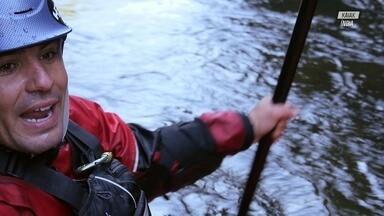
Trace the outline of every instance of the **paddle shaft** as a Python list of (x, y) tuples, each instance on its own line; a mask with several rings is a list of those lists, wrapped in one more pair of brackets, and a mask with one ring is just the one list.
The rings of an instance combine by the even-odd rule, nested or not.
[[(298, 15), (287, 51), (275, 91), (272, 99), (274, 103), (285, 103), (292, 83), (293, 81), (296, 70), (305, 42), (317, 4), (317, 0), (302, 0), (301, 3)], [(273, 130), (260, 139), (259, 143), (249, 176), (240, 205), (238, 216), (245, 216), (247, 213), (263, 168), (271, 145), (273, 141), (271, 137)]]

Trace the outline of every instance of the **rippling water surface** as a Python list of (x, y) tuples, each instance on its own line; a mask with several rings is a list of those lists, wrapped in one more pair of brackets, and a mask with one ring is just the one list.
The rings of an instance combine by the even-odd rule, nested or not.
[[(66, 21), (74, 30), (68, 37), (65, 53), (65, 58), (70, 78), (70, 93), (83, 96), (98, 101), (106, 110), (119, 113), (125, 121), (139, 123), (152, 129), (175, 122), (190, 120), (204, 111), (234, 109), (246, 112), (264, 95), (272, 94), (283, 60), (295, 19), (299, 1), (289, 0), (133, 0), (128, 1), (74, 0), (62, 0), (57, 3)], [(384, 2), (380, 0), (320, 0), (319, 4), (289, 99), (301, 109), (299, 116), (292, 122), (284, 137), (272, 149), (251, 209), (251, 215), (384, 215), (384, 33)], [(254, 146), (248, 150), (225, 160), (221, 168), (209, 176), (184, 189), (167, 195), (169, 199), (159, 198), (150, 203), (154, 215), (231, 215), (236, 213), (238, 204), (255, 150)], [(342, 27), (336, 18), (338, 10), (360, 10), (360, 17), (351, 28)]]

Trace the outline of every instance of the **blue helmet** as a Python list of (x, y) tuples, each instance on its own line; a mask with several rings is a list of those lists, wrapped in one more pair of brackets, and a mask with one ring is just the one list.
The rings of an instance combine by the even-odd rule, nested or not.
[(0, 0), (0, 53), (3, 53), (22, 48), (27, 47), (51, 40), (53, 39), (65, 37), (72, 30), (63, 21), (58, 12), (52, 0)]

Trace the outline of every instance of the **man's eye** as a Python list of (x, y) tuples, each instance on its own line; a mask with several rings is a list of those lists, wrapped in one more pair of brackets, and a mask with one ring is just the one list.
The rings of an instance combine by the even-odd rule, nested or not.
[(16, 71), (17, 65), (16, 63), (4, 63), (6, 64), (1, 64), (0, 67), (0, 76), (9, 74), (13, 72), (15, 69)]
[(44, 53), (43, 53), (40, 58), (42, 60), (51, 60), (55, 58), (57, 54), (57, 52), (55, 51), (49, 51)]

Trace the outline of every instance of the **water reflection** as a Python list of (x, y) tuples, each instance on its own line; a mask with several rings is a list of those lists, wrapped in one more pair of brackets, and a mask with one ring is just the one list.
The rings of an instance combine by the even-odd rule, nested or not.
[[(139, 123), (152, 128), (183, 120), (189, 120), (203, 112), (210, 110), (235, 109), (247, 112), (262, 95), (271, 94), (283, 60), (295, 19), (295, 12), (298, 6), (298, 1), (238, 0), (233, 1), (213, 0), (163, 0), (125, 1), (66, 0), (58, 2), (65, 19), (75, 30), (69, 35), (65, 58), (70, 76), (71, 94), (77, 94), (99, 101), (107, 110), (119, 113), (126, 121)], [(383, 3), (379, 1), (341, 1), (319, 1), (319, 6), (298, 71), (290, 99), (301, 108), (300, 116), (292, 123), (284, 138), (273, 148), (257, 194), (251, 207), (253, 215), (383, 215), (384, 198), (383, 149), (384, 138), (384, 79)], [(254, 154), (255, 146), (250, 149), (225, 160), (221, 168), (212, 175), (176, 193), (169, 194), (169, 200), (158, 198), (150, 204), (155, 215), (229, 215), (237, 213), (238, 201)], [(361, 18), (357, 22), (356, 28), (349, 29), (341, 28), (336, 16), (338, 10), (361, 10)]]

